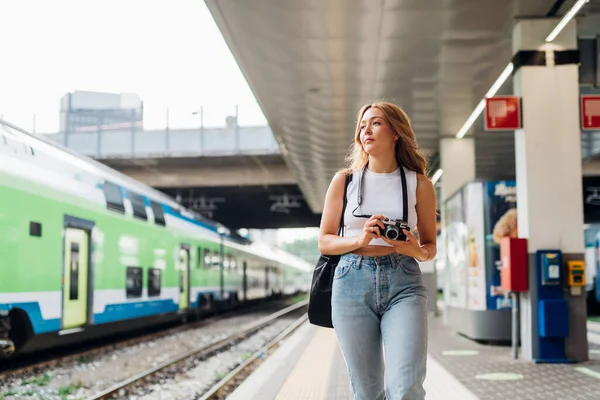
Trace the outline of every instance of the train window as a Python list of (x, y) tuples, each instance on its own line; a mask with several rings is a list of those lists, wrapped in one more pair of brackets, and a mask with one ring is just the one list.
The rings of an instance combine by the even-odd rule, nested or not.
[(132, 298), (141, 297), (142, 293), (142, 268), (138, 267), (127, 267), (126, 288), (126, 298)]
[(149, 268), (148, 273), (148, 296), (150, 297), (155, 296), (159, 296), (161, 291), (161, 270), (157, 268)]
[(209, 249), (205, 249), (204, 252), (204, 265), (206, 269), (209, 269), (211, 265), (211, 258), (210, 251)]
[(134, 217), (145, 220), (147, 220), (147, 215), (144, 201), (141, 195), (132, 192), (128, 192), (129, 198), (131, 202), (133, 210)]
[(79, 244), (75, 243), (71, 243), (70, 267), (69, 270), (70, 277), (69, 278), (69, 300), (78, 300), (79, 276)]
[(154, 216), (155, 223), (158, 225), (165, 226), (166, 224), (163, 211), (162, 206), (154, 201), (151, 200), (150, 203)]
[(220, 268), (220, 255), (218, 252), (214, 252), (212, 258), (212, 266), (214, 270), (219, 270)]
[(237, 266), (236, 262), (234, 258), (233, 257), (230, 261), (230, 268), (235, 272), (237, 272)]
[(229, 255), (225, 255), (224, 257), (223, 264), (224, 270), (228, 270), (230, 265), (230, 257)]
[(202, 261), (203, 255), (201, 247), (197, 247), (197, 269), (201, 269), (202, 265)]
[(41, 223), (31, 221), (30, 224), (30, 236), (42, 237), (42, 227)]
[(108, 209), (122, 213), (126, 212), (125, 211), (122, 194), (119, 187), (109, 182), (104, 182), (103, 186), (103, 190), (107, 203), (107, 207)]

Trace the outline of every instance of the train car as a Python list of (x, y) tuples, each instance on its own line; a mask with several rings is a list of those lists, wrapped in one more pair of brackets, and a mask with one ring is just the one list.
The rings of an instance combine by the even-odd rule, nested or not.
[(241, 302), (308, 290), (312, 266), (300, 259), (279, 249), (243, 239), (220, 225), (186, 209), (169, 197), (102, 164), (40, 137), (32, 135), (0, 119), (0, 352), (5, 356), (27, 353), (185, 318), (200, 311)]

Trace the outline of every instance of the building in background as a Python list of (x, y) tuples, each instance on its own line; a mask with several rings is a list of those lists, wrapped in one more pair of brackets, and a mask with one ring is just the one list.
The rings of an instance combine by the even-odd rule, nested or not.
[(143, 130), (143, 103), (137, 94), (124, 93), (119, 94), (85, 91), (75, 91), (66, 94), (61, 98), (60, 119), (60, 131), (69, 133), (118, 129), (137, 127)]

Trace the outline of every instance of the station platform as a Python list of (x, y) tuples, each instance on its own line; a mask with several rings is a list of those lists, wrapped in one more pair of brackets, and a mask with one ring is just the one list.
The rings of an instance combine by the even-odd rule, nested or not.
[[(600, 399), (600, 331), (590, 331), (590, 360), (584, 363), (570, 364), (537, 364), (519, 359), (513, 360), (511, 346), (504, 346), (480, 344), (452, 332), (443, 325), (441, 316), (429, 318), (429, 341), (426, 384), (426, 400), (491, 400), (508, 399), (512, 400), (557, 399), (573, 400), (586, 399)], [(227, 400), (348, 400), (352, 399), (350, 386), (344, 361), (333, 330), (317, 327), (306, 322), (270, 356), (229, 396)]]

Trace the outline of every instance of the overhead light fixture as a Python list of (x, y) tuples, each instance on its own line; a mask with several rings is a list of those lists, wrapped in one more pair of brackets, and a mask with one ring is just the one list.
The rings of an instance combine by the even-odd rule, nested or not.
[(546, 38), (545, 41), (548, 43), (553, 41), (564, 28), (567, 24), (578, 12), (589, 0), (578, 0), (569, 11), (565, 14), (561, 20), (552, 31)]
[(443, 170), (442, 169), (438, 169), (434, 174), (431, 180), (433, 185), (437, 184), (436, 183), (442, 175), (443, 174)]
[(460, 129), (456, 136), (459, 139), (463, 138), (466, 133), (470, 128), (481, 113), (485, 107), (485, 101), (484, 99), (479, 102), (479, 103)]
[(485, 108), (485, 98), (493, 97), (500, 88), (508, 78), (514, 69), (514, 64), (510, 62), (503, 71), (487, 92), (482, 100), (478, 104), (471, 114), (460, 129), (456, 136), (460, 140), (467, 132)]

